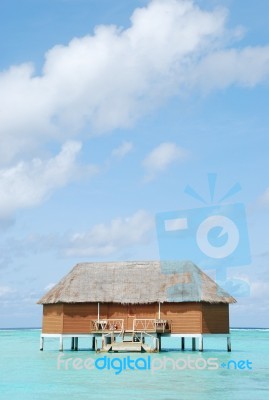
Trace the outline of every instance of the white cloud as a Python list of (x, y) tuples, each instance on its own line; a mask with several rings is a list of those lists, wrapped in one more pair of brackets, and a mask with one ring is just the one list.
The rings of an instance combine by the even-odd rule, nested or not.
[[(63, 146), (59, 154), (54, 157), (44, 161), (38, 158), (34, 159), (29, 162), (20, 162), (13, 167), (0, 169), (0, 217), (5, 218), (12, 214), (18, 209), (34, 206), (40, 203), (50, 195), (53, 190), (64, 186), (72, 180), (78, 177), (80, 173), (79, 167), (76, 164), (76, 158), (81, 148), (81, 143), (70, 141)], [(88, 173), (95, 173), (95, 167), (88, 167)]]
[(259, 300), (266, 299), (267, 299), (268, 302), (269, 283), (269, 282), (265, 280), (261, 281), (259, 280), (255, 280), (257, 281), (251, 282), (250, 287), (251, 285), (251, 294), (252, 298), (257, 299), (261, 299)]
[(112, 156), (118, 158), (122, 158), (128, 154), (133, 148), (133, 144), (132, 142), (124, 141), (120, 146), (112, 150)]
[[(0, 74), (0, 136), (1, 140), (0, 159), (2, 164), (19, 155), (32, 152), (45, 141), (49, 141), (56, 137), (63, 141), (78, 134), (85, 126), (89, 132), (101, 132), (129, 126), (150, 110), (160, 105), (167, 97), (179, 94), (188, 87), (200, 87), (208, 89), (222, 88), (232, 84), (252, 86), (268, 78), (269, 68), (268, 58), (269, 47), (251, 47), (239, 50), (226, 48), (232, 34), (225, 29), (227, 12), (221, 8), (211, 11), (203, 11), (191, 1), (175, 0), (152, 0), (147, 7), (136, 9), (131, 17), (131, 26), (125, 30), (114, 26), (100, 26), (95, 29), (95, 33), (81, 38), (75, 38), (67, 45), (57, 45), (46, 53), (42, 76), (35, 76), (34, 65), (28, 64), (14, 66)], [(238, 33), (235, 29), (234, 36), (238, 38)]]
[[(107, 223), (100, 223), (95, 225), (89, 230), (84, 232), (80, 232), (57, 234), (33, 234), (20, 238), (9, 237), (4, 240), (0, 241), (0, 269), (6, 269), (17, 260), (21, 259), (30, 255), (52, 252), (61, 257), (104, 257), (124, 252), (135, 246), (144, 246), (153, 240), (154, 230), (154, 217), (143, 210), (139, 210), (130, 216), (116, 218)], [(49, 290), (55, 283), (49, 283), (44, 290)]]
[(140, 210), (131, 216), (126, 218), (118, 218), (113, 220), (108, 224), (99, 224), (94, 226), (90, 231), (83, 233), (79, 233), (73, 234), (69, 241), (68, 247), (66, 248), (65, 253), (67, 256), (86, 257), (107, 256), (126, 249), (131, 246), (147, 243), (154, 226), (153, 218), (147, 212)]
[(144, 160), (143, 164), (146, 170), (146, 175), (145, 179), (146, 181), (154, 179), (158, 173), (162, 172), (168, 168), (172, 163), (185, 160), (187, 156), (187, 151), (184, 149), (178, 146), (174, 143), (164, 142), (166, 143), (162, 143), (152, 150)]
[(12, 294), (16, 292), (17, 291), (11, 288), (12, 287), (4, 286), (0, 286), (0, 297), (4, 297), (8, 295)]
[(44, 291), (48, 291), (52, 289), (56, 284), (57, 283), (49, 283), (49, 284), (45, 286)]
[(265, 47), (259, 47), (253, 48), (249, 47), (241, 50), (231, 49), (216, 51), (206, 57), (200, 62), (192, 73), (190, 80), (194, 86), (200, 86), (203, 90), (208, 91), (214, 89), (222, 89), (235, 84), (247, 87), (253, 87), (268, 77), (269, 69), (269, 46)]

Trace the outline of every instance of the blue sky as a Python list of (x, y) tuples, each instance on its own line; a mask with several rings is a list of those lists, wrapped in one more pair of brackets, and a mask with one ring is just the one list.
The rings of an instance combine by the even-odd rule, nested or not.
[(228, 269), (230, 278), (247, 281), (251, 288), (250, 296), (240, 298), (237, 305), (231, 307), (231, 325), (236, 326), (268, 326), (269, 301), (268, 252), (269, 167), (268, 110), (269, 50), (268, 1), (236, 0), (164, 1), (124, 0), (3, 0), (0, 5), (0, 193), (0, 327), (41, 326), (41, 307), (35, 304), (39, 297), (77, 263), (83, 261), (159, 259), (159, 252), (154, 218), (156, 213), (201, 207), (200, 203), (183, 192), (188, 184), (209, 200), (207, 173), (217, 173), (216, 200), (237, 182), (241, 184), (242, 190), (228, 201), (245, 203), (252, 260), (250, 264)]

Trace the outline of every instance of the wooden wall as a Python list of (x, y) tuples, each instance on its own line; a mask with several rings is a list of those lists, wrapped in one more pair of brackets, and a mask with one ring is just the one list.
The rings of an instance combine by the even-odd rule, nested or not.
[(43, 315), (42, 332), (45, 333), (62, 333), (63, 329), (63, 304), (48, 304), (43, 306)]
[(173, 321), (171, 322), (171, 333), (201, 333), (202, 322), (202, 318), (201, 313), (202, 307), (201, 303), (166, 303), (161, 306), (161, 318)]
[[(64, 309), (63, 324), (63, 333), (89, 333), (91, 326), (91, 321), (97, 318), (98, 307), (96, 303), (76, 303), (72, 304), (63, 304)], [(107, 314), (103, 312), (101, 308), (100, 318), (107, 318)]]
[(157, 309), (157, 304), (143, 305), (136, 304), (136, 305), (113, 304), (109, 304), (107, 311), (108, 318), (115, 319), (119, 318), (120, 319), (124, 319), (124, 325), (126, 330), (133, 330), (133, 322), (135, 318), (141, 318), (141, 319), (145, 318), (154, 319), (158, 317), (156, 313)]
[[(100, 303), (100, 319), (124, 319), (124, 325), (125, 329), (130, 330), (133, 328), (133, 322), (134, 318), (157, 318), (157, 304), (145, 305), (129, 305), (110, 303), (111, 304), (104, 303)], [(98, 312), (97, 303), (87, 303), (81, 304), (75, 303), (77, 304), (64, 304), (63, 329), (63, 333), (73, 333), (75, 327), (75, 332), (80, 333), (88, 333), (91, 328), (91, 321), (97, 319)]]
[[(167, 303), (161, 304), (161, 319), (165, 319), (171, 322), (171, 333), (229, 333), (229, 306), (226, 304), (219, 304), (197, 303), (192, 303)], [(91, 321), (97, 319), (98, 311), (98, 307), (96, 303), (76, 303), (72, 304), (62, 304), (44, 305), (43, 310), (43, 333), (90, 333), (92, 327)], [(133, 326), (133, 322), (134, 318), (146, 318), (153, 319), (158, 318), (158, 303), (142, 305), (129, 305), (100, 303), (100, 319), (124, 319), (124, 325), (126, 330), (131, 330)]]
[(202, 333), (229, 333), (229, 304), (214, 304), (202, 303)]

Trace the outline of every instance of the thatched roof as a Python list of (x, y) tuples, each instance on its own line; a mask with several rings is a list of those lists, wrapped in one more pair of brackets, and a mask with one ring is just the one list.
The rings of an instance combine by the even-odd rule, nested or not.
[(66, 276), (38, 301), (39, 304), (97, 302), (140, 304), (159, 302), (195, 302), (224, 303), (233, 303), (237, 301), (226, 292), (194, 264), (190, 261), (176, 262), (145, 261), (129, 262), (94, 262), (77, 264)]

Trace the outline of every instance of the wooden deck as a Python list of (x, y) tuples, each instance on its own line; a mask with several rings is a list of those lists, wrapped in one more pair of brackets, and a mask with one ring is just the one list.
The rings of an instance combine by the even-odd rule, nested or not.
[[(97, 352), (155, 352), (159, 351), (159, 341), (158, 337), (147, 332), (139, 331), (141, 332), (136, 331), (136, 332), (130, 330), (117, 333), (113, 332), (103, 333), (101, 338), (100, 337), (95, 339), (95, 348)], [(145, 343), (146, 339), (147, 338), (149, 343)], [(100, 344), (100, 339), (102, 340)]]
[(142, 350), (142, 345), (141, 343), (131, 342), (115, 342), (111, 344), (104, 345), (102, 349), (99, 350), (102, 352), (141, 352)]
[(115, 342), (110, 344), (102, 345), (104, 346), (96, 351), (98, 352), (154, 352), (158, 350), (154, 350), (147, 344), (139, 342), (129, 342), (125, 341), (123, 342)]

